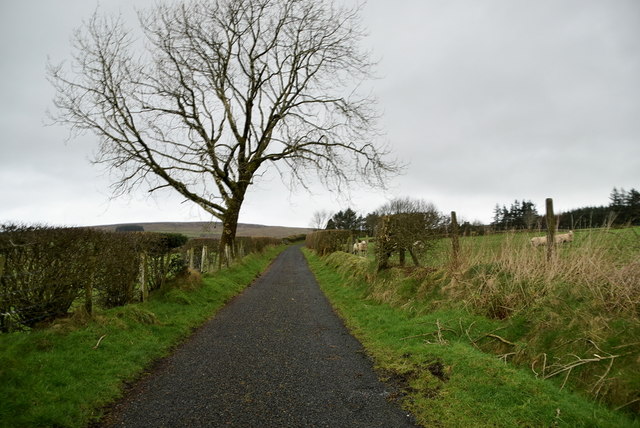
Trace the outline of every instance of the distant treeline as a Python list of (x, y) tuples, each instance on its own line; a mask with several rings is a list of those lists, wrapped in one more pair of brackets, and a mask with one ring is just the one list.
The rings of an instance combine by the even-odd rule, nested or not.
[[(577, 229), (610, 226), (640, 225), (640, 192), (633, 188), (628, 191), (614, 187), (610, 195), (610, 204), (606, 206), (595, 206), (578, 208), (559, 213), (558, 228), (563, 229)], [(494, 219), (490, 226), (495, 230), (528, 229), (546, 229), (545, 215), (539, 213), (534, 203), (524, 200), (520, 201), (515, 200), (508, 209), (505, 205), (496, 205), (494, 212)]]
[[(628, 191), (614, 187), (610, 195), (610, 204), (606, 206), (594, 206), (578, 208), (563, 212), (556, 213), (558, 229), (573, 229), (594, 228), (606, 226), (615, 226), (640, 225), (640, 192), (633, 188)], [(464, 220), (459, 226), (461, 236), (483, 235), (495, 231), (515, 230), (531, 230), (546, 229), (546, 217), (544, 212), (539, 212), (536, 206), (532, 201), (524, 199), (520, 201), (516, 199), (510, 206), (495, 204), (493, 221), (487, 225), (476, 221), (472, 223)], [(386, 212), (382, 209), (364, 215), (358, 215), (351, 207), (331, 215), (323, 228), (327, 230), (349, 230), (356, 236), (373, 236), (377, 224), (382, 216), (392, 212)], [(443, 213), (438, 213), (439, 219), (435, 227), (441, 229), (443, 234), (447, 233), (450, 222), (449, 216)], [(396, 212), (418, 212), (435, 210), (434, 206), (428, 206), (426, 210), (400, 206)], [(395, 203), (405, 204), (411, 201), (400, 198)]]

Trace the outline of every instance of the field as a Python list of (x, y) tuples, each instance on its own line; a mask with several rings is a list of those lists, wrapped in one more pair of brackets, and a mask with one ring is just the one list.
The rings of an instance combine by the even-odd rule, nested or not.
[(551, 261), (547, 261), (545, 247), (532, 248), (529, 239), (540, 234), (512, 233), (462, 238), (460, 256), (456, 264), (451, 261), (451, 240), (441, 239), (422, 259), (423, 267), (395, 267), (380, 273), (375, 272), (374, 247), (370, 246), (368, 259), (337, 252), (323, 259), (325, 264), (341, 275), (343, 284), (354, 283), (361, 297), (374, 304), (397, 309), (420, 324), (404, 330), (404, 336), (414, 336), (425, 347), (447, 343), (491, 355), (503, 364), (527, 372), (529, 376), (554, 384), (557, 390), (574, 391), (619, 412), (637, 416), (640, 411), (640, 374), (637, 369), (640, 353), (640, 229), (629, 229), (577, 231), (573, 242), (560, 246)]

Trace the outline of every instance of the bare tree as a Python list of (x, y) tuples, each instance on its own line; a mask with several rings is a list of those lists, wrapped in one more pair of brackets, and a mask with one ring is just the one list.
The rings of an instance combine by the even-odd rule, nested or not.
[(328, 211), (324, 209), (319, 209), (321, 210), (316, 210), (313, 214), (310, 222), (310, 226), (314, 229), (319, 230), (325, 229), (328, 221), (331, 217), (332, 214)]
[(407, 214), (410, 213), (429, 213), (432, 218), (433, 216), (433, 224), (435, 224), (439, 214), (438, 210), (433, 203), (420, 199), (415, 199), (408, 197), (397, 197), (384, 204), (376, 210), (376, 214), (381, 215)]
[(418, 257), (433, 246), (434, 240), (445, 223), (444, 217), (433, 204), (420, 199), (414, 199), (406, 197), (393, 199), (382, 206), (375, 213), (380, 217), (376, 233), (378, 245), (377, 249), (380, 269), (388, 268), (388, 261), (392, 251), (398, 251), (401, 265), (405, 265), (405, 252), (409, 252), (413, 262), (417, 266), (421, 265)]
[(91, 131), (100, 138), (101, 145), (96, 160), (119, 174), (114, 186), (117, 195), (143, 185), (152, 192), (169, 186), (223, 222), (221, 248), (234, 243), (239, 213), (248, 187), (272, 164), (286, 181), (305, 186), (313, 169), (328, 188), (338, 188), (358, 179), (374, 186), (383, 186), (386, 178), (400, 169), (384, 146), (377, 143), (376, 113), (373, 99), (356, 88), (371, 76), (372, 62), (359, 45), (364, 33), (359, 24), (359, 8), (349, 9), (320, 0), (196, 0), (188, 2), (164, 5), (139, 13), (140, 37), (125, 28), (122, 19), (95, 15), (75, 33), (73, 59), (69, 65), (50, 65), (48, 75), (56, 90), (54, 122), (64, 124), (77, 132)]

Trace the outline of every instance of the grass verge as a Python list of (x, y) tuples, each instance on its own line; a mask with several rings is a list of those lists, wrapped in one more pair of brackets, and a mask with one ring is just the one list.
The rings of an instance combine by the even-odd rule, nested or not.
[(248, 285), (262, 272), (284, 247), (270, 247), (260, 254), (251, 254), (230, 268), (203, 278), (203, 282), (177, 284), (159, 292), (146, 302), (99, 312), (89, 319), (84, 319), (80, 314), (46, 329), (0, 335), (0, 410), (0, 427), (82, 427), (102, 416), (101, 408), (121, 396), (123, 383), (136, 379), (155, 360), (166, 355), (181, 341)]
[[(529, 240), (536, 233), (514, 232), (461, 239), (457, 264), (451, 260), (451, 239), (440, 239), (422, 261), (425, 267), (421, 268), (395, 266), (382, 272), (375, 272), (374, 261), (337, 254), (326, 258), (328, 264), (343, 272), (349, 272), (349, 278), (365, 278), (369, 285), (367, 296), (377, 301), (420, 314), (428, 314), (437, 311), (461, 310), (496, 321), (491, 324), (500, 336), (478, 329), (479, 323), (455, 326), (458, 337), (468, 341), (485, 352), (493, 353), (514, 364), (529, 369), (539, 377), (550, 379), (562, 387), (580, 391), (595, 400), (639, 417), (640, 413), (640, 288), (640, 228), (604, 229), (576, 231), (574, 242), (559, 245), (551, 259), (547, 260), (545, 248), (533, 248)], [(452, 327), (444, 325), (445, 331), (452, 334)]]
[(559, 389), (556, 383), (536, 378), (531, 371), (516, 367), (493, 355), (482, 352), (468, 339), (479, 332), (486, 332), (487, 336), (499, 326), (499, 321), (472, 314), (464, 309), (437, 309), (426, 314), (392, 306), (370, 297), (370, 284), (364, 279), (341, 273), (311, 252), (305, 251), (307, 259), (323, 290), (337, 309), (351, 330), (363, 344), (373, 358), (378, 369), (387, 380), (398, 383), (406, 395), (402, 399), (404, 406), (413, 413), (419, 422), (426, 426), (458, 427), (469, 426), (514, 427), (518, 426), (537, 427), (565, 426), (570, 427), (613, 427), (640, 426), (638, 422), (619, 412), (613, 411), (578, 394)]

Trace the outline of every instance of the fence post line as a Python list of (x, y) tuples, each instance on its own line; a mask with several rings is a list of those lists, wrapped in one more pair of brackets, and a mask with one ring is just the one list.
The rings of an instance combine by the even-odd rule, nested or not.
[(451, 225), (452, 231), (451, 229), (452, 247), (452, 268), (457, 269), (459, 262), (459, 253), (460, 249), (459, 238), (459, 226), (457, 220), (457, 216), (455, 211), (451, 211)]
[(140, 262), (140, 274), (141, 290), (142, 302), (146, 301), (148, 298), (148, 291), (146, 283), (146, 253), (142, 252), (140, 256), (141, 261)]
[(554, 253), (555, 245), (556, 221), (553, 209), (553, 202), (552, 198), (546, 198), (546, 211), (547, 233), (547, 261), (551, 261)]

